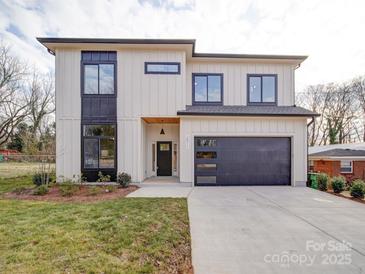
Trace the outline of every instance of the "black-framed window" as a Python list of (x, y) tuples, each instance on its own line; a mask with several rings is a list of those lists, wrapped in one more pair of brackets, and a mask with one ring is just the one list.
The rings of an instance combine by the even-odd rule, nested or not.
[(145, 62), (144, 64), (145, 74), (180, 74), (181, 72), (180, 63), (178, 62)]
[(223, 100), (223, 74), (214, 73), (194, 73), (192, 76), (192, 90), (193, 104), (217, 104), (221, 105)]
[(86, 95), (114, 95), (116, 90), (116, 75), (117, 67), (116, 52), (98, 51), (82, 51), (82, 77), (81, 81), (82, 85), (82, 93)]
[(277, 74), (250, 74), (247, 76), (248, 104), (262, 104), (275, 105), (277, 102)]
[(115, 169), (116, 165), (116, 125), (112, 124), (84, 124), (82, 129), (83, 135), (83, 169)]

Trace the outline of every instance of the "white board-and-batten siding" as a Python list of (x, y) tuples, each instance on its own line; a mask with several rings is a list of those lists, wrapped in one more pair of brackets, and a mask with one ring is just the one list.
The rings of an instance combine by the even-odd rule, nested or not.
[(81, 174), (81, 107), (80, 84), (80, 68), (81, 52), (78, 50), (56, 50), (55, 88), (56, 92), (56, 142), (56, 174), (57, 178), (63, 178), (70, 179)]
[[(278, 105), (294, 105), (294, 65), (290, 64), (257, 63), (249, 62), (208, 62), (197, 61), (191, 62), (184, 51), (167, 50), (115, 49), (117, 53), (117, 129), (118, 136), (117, 145), (117, 170), (131, 173), (133, 181), (139, 182), (152, 173), (150, 160), (150, 147), (152, 138), (148, 131), (152, 129), (140, 118), (145, 117), (176, 117), (177, 111), (184, 110), (186, 105), (192, 104), (192, 73), (223, 73), (224, 105), (247, 105), (247, 74), (261, 73), (278, 75)], [(292, 168), (292, 178), (294, 182), (305, 181), (306, 163), (306, 118), (247, 118), (233, 117), (229, 118), (219, 117), (182, 117), (179, 128), (174, 133), (174, 138), (179, 144), (179, 173), (181, 181), (193, 182), (193, 161), (194, 157), (192, 143), (187, 147), (186, 140), (198, 135), (271, 136), (283, 135), (292, 137), (292, 153), (294, 164)], [(80, 71), (81, 49), (61, 49), (56, 51), (56, 169), (57, 177), (71, 178), (81, 174), (81, 110)], [(144, 62), (179, 62), (181, 66), (181, 73), (177, 75), (169, 74), (144, 74)]]
[(187, 84), (186, 101), (188, 106), (192, 104), (192, 73), (223, 73), (223, 101), (225, 105), (247, 105), (247, 74), (277, 74), (277, 97), (279, 106), (293, 106), (295, 101), (294, 94), (294, 74), (295, 66), (290, 64), (250, 63), (239, 63), (235, 62), (229, 63), (205, 62), (189, 62), (186, 71)]

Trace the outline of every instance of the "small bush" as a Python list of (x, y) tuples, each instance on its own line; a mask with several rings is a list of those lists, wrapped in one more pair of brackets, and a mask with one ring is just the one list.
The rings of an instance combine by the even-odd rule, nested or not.
[(99, 180), (98, 178), (97, 182), (110, 182), (111, 178), (111, 176), (109, 175), (103, 175), (101, 171), (100, 170), (98, 174)]
[(88, 189), (88, 195), (93, 196), (95, 196), (99, 194), (100, 192), (101, 194), (101, 188), (97, 186), (90, 186)]
[(120, 173), (118, 173), (117, 179), (117, 183), (121, 185), (124, 188), (128, 187), (128, 186), (131, 182), (131, 176), (128, 174), (124, 172)]
[(352, 187), (351, 186), (350, 192), (351, 196), (355, 198), (359, 198), (363, 199), (364, 198), (365, 190), (365, 185), (364, 181), (358, 179), (354, 181)]
[(328, 175), (324, 173), (320, 173), (320, 175), (319, 173), (317, 177), (318, 185), (318, 189), (322, 191), (327, 191), (328, 187)]
[(37, 186), (43, 185), (42, 184), (42, 180), (43, 182), (42, 175), (41, 173), (36, 173), (34, 174), (33, 174), (32, 178), (32, 182)]
[(65, 181), (59, 185), (59, 189), (61, 194), (61, 196), (67, 197), (71, 196), (76, 193), (77, 189), (78, 191), (78, 186), (73, 183), (72, 181), (68, 180), (69, 181)]
[(343, 176), (337, 176), (332, 178), (331, 183), (332, 188), (335, 193), (340, 193), (345, 190), (345, 186), (346, 180)]
[(34, 189), (33, 194), (34, 195), (38, 195), (42, 196), (48, 193), (49, 191), (48, 186), (46, 185), (42, 185), (38, 186), (38, 187)]

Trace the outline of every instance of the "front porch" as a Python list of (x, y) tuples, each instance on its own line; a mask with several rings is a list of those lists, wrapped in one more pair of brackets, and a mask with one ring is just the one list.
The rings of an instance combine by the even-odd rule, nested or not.
[(141, 184), (161, 184), (166, 183), (170, 184), (172, 183), (179, 184), (179, 161), (180, 125), (180, 120), (176, 117), (142, 117), (142, 151), (141, 155), (143, 166), (143, 174)]

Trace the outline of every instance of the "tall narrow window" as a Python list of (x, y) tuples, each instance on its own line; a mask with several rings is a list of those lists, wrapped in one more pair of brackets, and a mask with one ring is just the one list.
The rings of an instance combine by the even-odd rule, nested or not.
[(176, 172), (177, 170), (177, 144), (173, 144), (173, 171)]
[(155, 172), (155, 167), (156, 151), (156, 145), (154, 142), (152, 145), (152, 171)]
[(223, 88), (223, 74), (202, 74), (193, 74), (193, 104), (222, 104)]
[(256, 74), (252, 75), (248, 75), (248, 104), (276, 104), (277, 90), (277, 75), (259, 75)]

